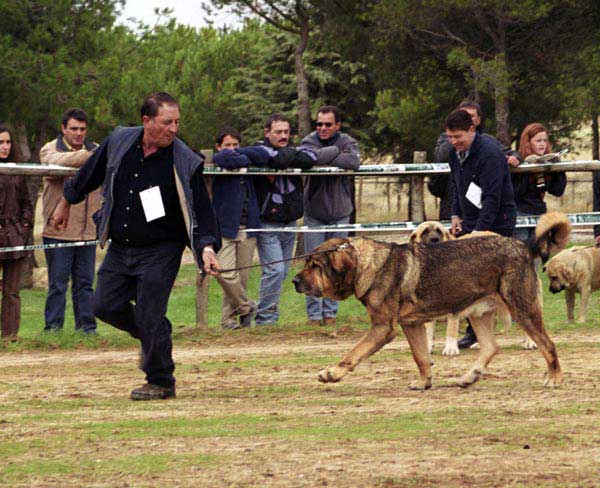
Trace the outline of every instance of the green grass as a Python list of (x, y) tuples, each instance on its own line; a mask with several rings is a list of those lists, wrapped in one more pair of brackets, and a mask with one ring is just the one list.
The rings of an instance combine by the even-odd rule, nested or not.
[[(98, 322), (98, 336), (87, 336), (74, 330), (74, 323), (70, 292), (67, 298), (65, 324), (62, 331), (54, 333), (44, 333), (44, 308), (46, 296), (45, 290), (25, 289), (21, 291), (21, 323), (19, 333), (20, 342), (13, 344), (0, 344), (0, 350), (103, 348), (109, 347), (116, 348), (133, 347), (138, 343), (126, 334), (106, 324)], [(175, 341), (195, 342), (229, 335), (233, 332), (222, 331), (220, 327), (220, 312), (223, 293), (216, 280), (211, 279), (209, 287), (209, 328), (202, 330), (196, 328), (195, 294), (196, 272), (194, 265), (183, 265), (171, 294), (167, 315), (174, 326), (173, 336)], [(314, 329), (306, 325), (305, 298), (294, 291), (290, 279), (300, 269), (299, 265), (291, 269), (290, 274), (284, 285), (284, 290), (280, 299), (280, 321), (276, 326), (256, 327), (241, 332), (257, 338), (263, 337), (267, 339), (275, 331), (303, 334)], [(367, 327), (368, 319), (365, 309), (355, 300), (348, 300), (342, 304), (338, 315), (340, 323), (363, 328)], [(257, 268), (252, 270), (249, 282), (249, 296), (258, 299), (260, 272)]]
[[(280, 320), (277, 326), (253, 327), (248, 330), (232, 332), (222, 331), (219, 326), (222, 291), (216, 280), (211, 279), (209, 290), (209, 329), (198, 330), (195, 326), (195, 290), (196, 270), (193, 265), (182, 266), (170, 298), (168, 315), (174, 327), (173, 337), (176, 342), (202, 342), (208, 339), (213, 340), (233, 334), (251, 337), (256, 340), (267, 340), (277, 331), (293, 334), (313, 333), (315, 329), (306, 325), (305, 298), (294, 291), (290, 279), (300, 268), (299, 264), (291, 269), (280, 300)], [(133, 347), (138, 343), (126, 334), (100, 322), (97, 337), (89, 337), (75, 332), (70, 296), (67, 303), (65, 326), (61, 333), (43, 333), (43, 313), (46, 294), (44, 290), (22, 290), (22, 312), (19, 344), (0, 344), (0, 350), (101, 348), (116, 348)], [(555, 295), (548, 291), (546, 275), (542, 273), (544, 300), (544, 316), (546, 327), (550, 332), (557, 331), (591, 330), (600, 324), (600, 312), (597, 295), (593, 295), (588, 310), (588, 321), (584, 324), (569, 324), (566, 320), (566, 310), (563, 293)], [(339, 304), (338, 323), (357, 329), (367, 329), (370, 323), (365, 308), (356, 300), (351, 298)], [(249, 282), (249, 296), (258, 299), (260, 272), (257, 268), (252, 270)], [(439, 323), (439, 334), (443, 333), (444, 325)], [(511, 333), (516, 333), (516, 326)], [(580, 303), (577, 297), (576, 306)]]

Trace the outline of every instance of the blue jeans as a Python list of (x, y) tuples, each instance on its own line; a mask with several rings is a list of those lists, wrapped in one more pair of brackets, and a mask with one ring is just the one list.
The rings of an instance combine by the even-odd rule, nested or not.
[[(255, 319), (256, 325), (264, 325), (276, 323), (279, 317), (278, 304), (282, 289), (282, 285), (289, 270), (291, 262), (286, 262), (262, 266), (259, 297), (258, 312)], [(292, 257), (295, 238), (295, 233), (289, 232), (258, 232), (257, 237), (257, 247), (261, 264)], [(267, 228), (296, 227), (296, 220), (287, 224), (261, 221), (260, 228)]]
[[(48, 270), (48, 293), (45, 306), (45, 331), (62, 329), (64, 323), (66, 300), (66, 295), (70, 278), (72, 281), (72, 299), (76, 330), (81, 330), (85, 333), (96, 332), (96, 323), (93, 312), (92, 300), (93, 294), (93, 284), (95, 269), (96, 245), (88, 246), (44, 249)], [(51, 238), (43, 237), (43, 244), (52, 244), (70, 242)]]
[[(313, 320), (320, 320), (324, 318), (335, 318), (338, 310), (338, 302), (331, 299), (306, 296), (306, 306), (308, 319)], [(307, 232), (304, 237), (305, 251), (307, 253), (312, 252), (317, 246), (334, 237), (345, 238), (348, 236), (348, 232)], [(348, 216), (340, 219), (325, 222), (306, 215), (304, 217), (304, 224), (309, 227), (315, 227), (323, 225), (344, 224), (349, 223), (350, 217)]]
[(98, 318), (140, 340), (142, 349), (141, 368), (146, 374), (146, 380), (150, 383), (170, 388), (176, 382), (173, 374), (175, 367), (172, 356), (172, 325), (166, 316), (169, 297), (180, 266), (184, 244), (176, 242), (160, 242), (145, 246), (131, 247), (112, 242), (99, 270), (96, 291), (94, 298), (94, 311)]

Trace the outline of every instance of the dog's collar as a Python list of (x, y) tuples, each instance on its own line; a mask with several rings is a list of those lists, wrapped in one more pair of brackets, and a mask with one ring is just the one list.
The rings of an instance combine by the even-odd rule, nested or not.
[(350, 248), (354, 249), (355, 252), (357, 256), (357, 258), (360, 257), (360, 252), (358, 248), (351, 242), (347, 242), (347, 243), (340, 244), (337, 248), (336, 251), (339, 251), (344, 250)]

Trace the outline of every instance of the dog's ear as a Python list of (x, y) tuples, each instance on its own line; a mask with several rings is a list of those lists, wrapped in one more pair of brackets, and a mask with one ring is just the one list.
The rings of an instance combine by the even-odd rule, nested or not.
[(418, 234), (416, 230), (410, 234), (409, 241), (409, 243), (413, 243), (416, 242), (417, 238), (418, 238)]
[(337, 273), (346, 273), (351, 271), (355, 268), (355, 263), (353, 257), (353, 252), (352, 248), (348, 248), (330, 253), (329, 258), (332, 269)]
[(451, 233), (449, 229), (443, 226), (441, 226), (442, 229), (443, 241), (449, 241), (454, 239), (454, 237)]

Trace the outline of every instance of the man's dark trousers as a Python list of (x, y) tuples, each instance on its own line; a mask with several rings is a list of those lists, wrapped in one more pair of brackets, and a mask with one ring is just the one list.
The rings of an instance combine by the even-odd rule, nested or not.
[(161, 242), (145, 246), (126, 246), (112, 242), (98, 273), (96, 290), (94, 297), (94, 310), (97, 317), (115, 327), (125, 331), (141, 341), (142, 353), (141, 369), (146, 373), (146, 380), (150, 383), (166, 387), (174, 385), (174, 363), (172, 357), (171, 323), (166, 317), (168, 300), (181, 263), (184, 244), (177, 242)]

